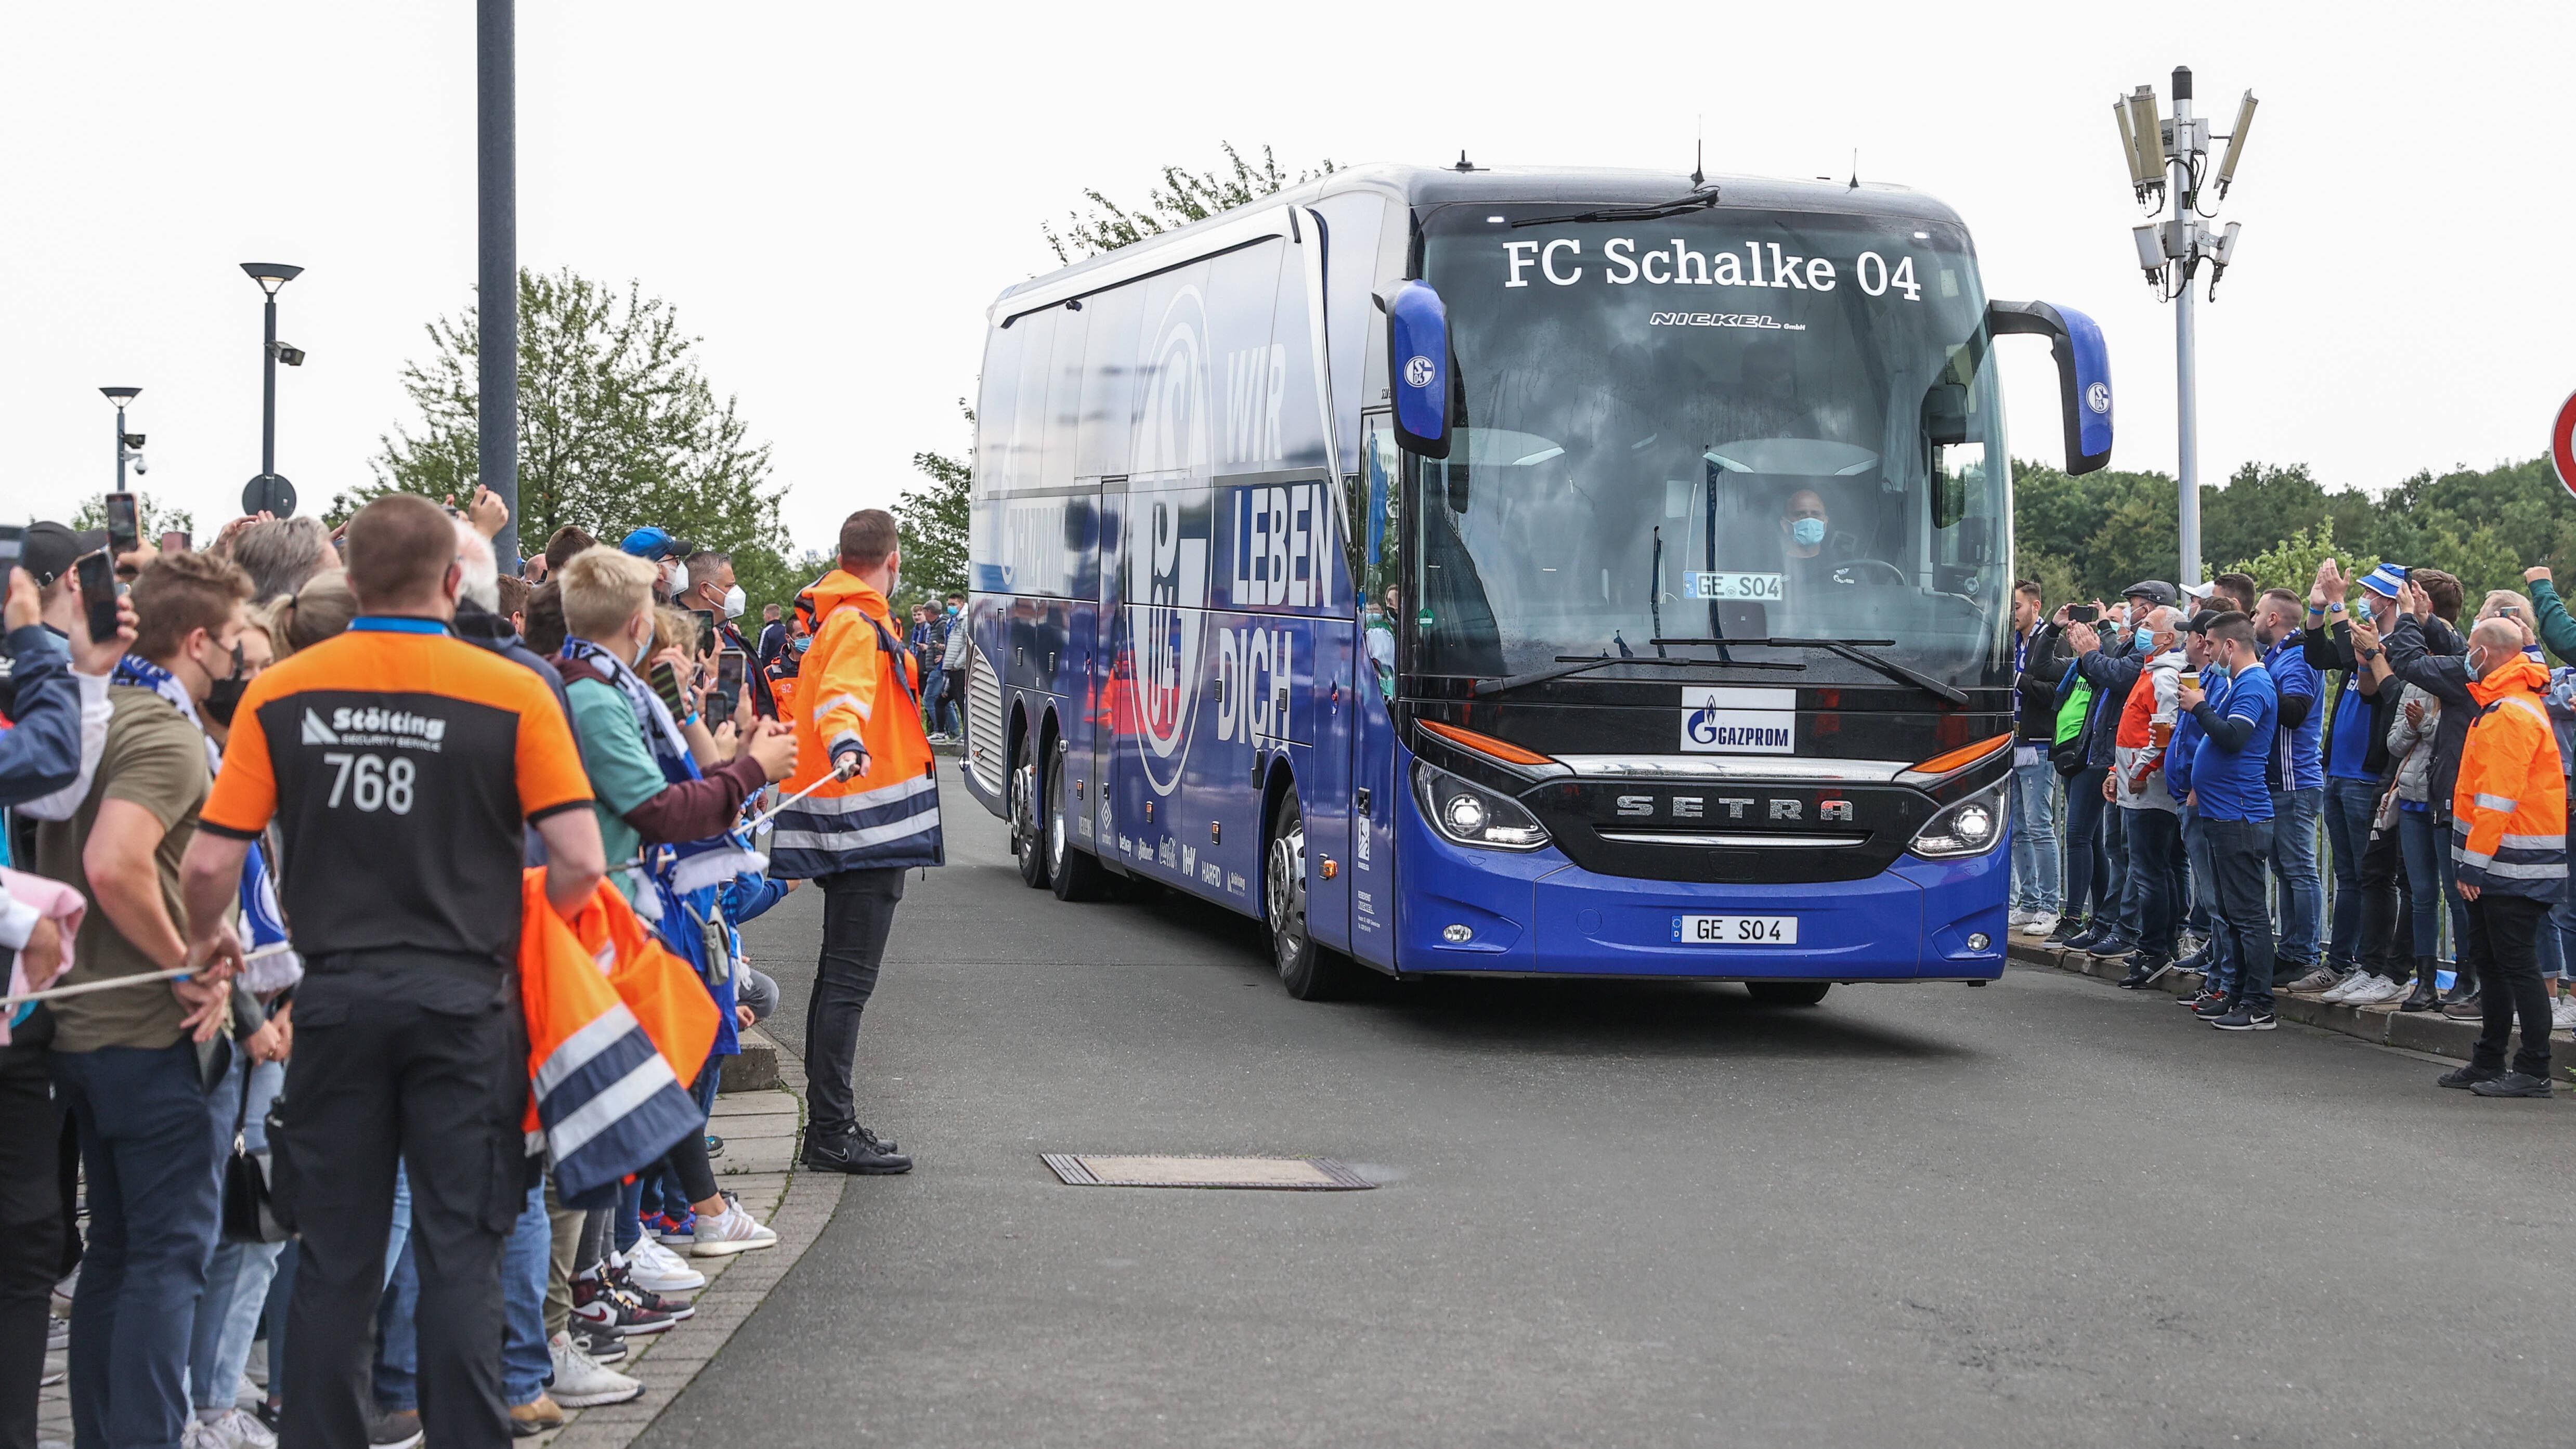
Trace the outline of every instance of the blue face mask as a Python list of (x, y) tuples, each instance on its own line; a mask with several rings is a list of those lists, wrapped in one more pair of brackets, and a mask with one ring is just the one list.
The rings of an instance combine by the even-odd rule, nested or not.
[(2200, 672), (2206, 677), (2223, 680), (2229, 676), (2230, 672), (2229, 668), (2222, 663), (2214, 661), (2202, 668)]
[(1793, 520), (1790, 531), (1793, 539), (1799, 546), (1812, 547), (1822, 544), (1826, 535), (1826, 525), (1824, 520), (1810, 517)]
[(812, 640), (811, 635), (799, 637), (793, 641), (793, 651), (801, 654), (806, 652), (811, 648)]
[(2154, 648), (2155, 631), (2152, 625), (2141, 624), (2134, 630), (2133, 639), (2135, 648), (2141, 652), (2151, 652)]

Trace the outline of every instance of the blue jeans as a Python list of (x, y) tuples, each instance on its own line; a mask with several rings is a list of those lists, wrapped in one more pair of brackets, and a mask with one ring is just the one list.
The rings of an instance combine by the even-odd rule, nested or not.
[(2066, 779), (2064, 914), (2070, 917), (2096, 919), (2108, 925), (2112, 914), (2104, 907), (2115, 888), (2104, 845), (2104, 817), (2109, 807), (2101, 792), (2108, 771), (2088, 768)]
[(2363, 861), (2369, 847), (2372, 821), (2381, 794), (2376, 780), (2330, 777), (2324, 789), (2323, 815), (2331, 852), (2335, 889), (2325, 954), (2327, 964), (2344, 973), (2358, 965), (2365, 891), (2362, 882)]
[(68, 1375), (75, 1443), (85, 1446), (176, 1446), (190, 1416), (185, 1385), (193, 1323), (219, 1224), (217, 1133), (192, 1042), (159, 1049), (119, 1048), (50, 1053), (56, 1088), (77, 1127), (91, 1216), (71, 1323)]
[(398, 1255), (390, 1259), (391, 1271), (378, 1316), (378, 1357), (374, 1372), (373, 1393), (380, 1407), (401, 1413), (419, 1409), (417, 1312), (421, 1286), (415, 1257), (407, 1234)]
[(2127, 810), (2106, 803), (2103, 813), (2103, 841), (2108, 873), (2096, 890), (2105, 903), (2098, 915), (2122, 940), (2135, 941), (2140, 923), (2130, 901), (2130, 883), (2133, 871), (2127, 835)]
[(2163, 962), (2173, 958), (2180, 902), (2182, 847), (2178, 814), (2160, 809), (2122, 807), (2120, 811), (2133, 861), (2127, 893), (2125, 915), (2137, 923), (2135, 940), (2145, 955)]
[(2322, 891), (2316, 856), (2316, 832), (2325, 794), (2322, 786), (2272, 792), (2274, 815), (2271, 842), (2271, 866), (2279, 885), (2280, 934), (2278, 952), (2282, 964), (2311, 967), (2317, 958)]
[(2411, 913), (2414, 954), (2420, 961), (2438, 956), (2439, 923), (2436, 911), (2447, 901), (2455, 943), (2466, 939), (2465, 904), (2457, 893), (2456, 867), (2449, 850), (2451, 832), (2446, 823), (2437, 824), (2429, 812), (2402, 808), (2399, 812), (2400, 840), (2406, 867), (2408, 905)]
[(2197, 812), (2186, 808), (2181, 817), (2181, 834), (2189, 867), (2195, 924), (2205, 933), (2210, 957), (2204, 983), (2207, 988), (2224, 992), (2231, 989), (2234, 978), (2231, 952), (2225, 931), (2221, 927), (2216, 879), (2211, 864), (2208, 833)]
[[(199, 1411), (231, 1408), (285, 1243), (252, 1244), (220, 1242), (208, 1262), (206, 1286), (192, 1325), (189, 1364), (192, 1401)], [(284, 1084), (283, 1062), (249, 1063), (250, 1091), (243, 1131), (245, 1149), (253, 1153), (266, 1153), (265, 1115)], [(240, 1084), (244, 1062), (238, 1059), (211, 1103), (223, 1152), (229, 1154), (231, 1118), (241, 1110)]]
[(2044, 756), (2034, 763), (2014, 766), (2012, 871), (2013, 907), (2055, 914), (2059, 909), (2062, 869), (2057, 816), (2058, 774)]
[(545, 1185), (542, 1178), (530, 1188), (528, 1200), (506, 1246), (502, 1266), (505, 1309), (505, 1334), (502, 1355), (504, 1401), (515, 1407), (535, 1402), (553, 1370), (544, 1315), (551, 1261), (551, 1219), (545, 1204)]

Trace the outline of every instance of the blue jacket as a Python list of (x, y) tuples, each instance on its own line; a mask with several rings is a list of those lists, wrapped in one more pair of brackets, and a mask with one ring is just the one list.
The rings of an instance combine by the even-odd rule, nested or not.
[(0, 645), (11, 659), (13, 727), (0, 734), (0, 806), (13, 805), (54, 793), (73, 783), (80, 770), (80, 703), (65, 642), (40, 625), (30, 625), (10, 633)]
[(2086, 763), (2088, 768), (2109, 769), (2114, 760), (2117, 726), (2129, 692), (2144, 669), (2144, 657), (2133, 653), (2115, 656), (2107, 649), (2079, 655), (2060, 680), (2057, 697), (2061, 704), (2070, 696), (2078, 678), (2092, 685), (2095, 693), (2088, 709), (2085, 729), (2087, 742)]

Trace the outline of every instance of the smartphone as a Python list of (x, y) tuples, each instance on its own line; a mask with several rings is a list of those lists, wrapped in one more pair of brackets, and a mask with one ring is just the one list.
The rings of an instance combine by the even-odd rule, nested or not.
[(689, 610), (698, 623), (698, 640), (696, 653), (703, 655), (715, 652), (717, 647), (717, 635), (716, 616), (711, 610)]
[(735, 649), (724, 649), (717, 654), (717, 678), (718, 704), (723, 717), (731, 718), (737, 709), (745, 687), (747, 659), (743, 651)]
[(85, 604), (89, 635), (93, 641), (112, 639), (118, 630), (118, 596), (113, 567), (106, 553), (92, 553), (77, 560), (77, 583)]
[(189, 532), (177, 530), (165, 530), (160, 537), (160, 548), (162, 553), (166, 554), (192, 551), (192, 538)]
[(25, 528), (13, 525), (0, 525), (0, 574), (4, 574), (6, 569), (17, 566), (23, 556), (23, 539)]
[(657, 661), (651, 666), (650, 675), (651, 684), (676, 719), (684, 718), (690, 713), (675, 670), (667, 660)]
[(105, 495), (104, 506), (108, 539), (108, 550), (112, 557), (121, 557), (140, 548), (139, 516), (135, 494), (128, 492), (110, 492)]
[(2068, 605), (2067, 616), (2069, 621), (2089, 624), (2098, 622), (2100, 612), (2096, 607), (2089, 605)]

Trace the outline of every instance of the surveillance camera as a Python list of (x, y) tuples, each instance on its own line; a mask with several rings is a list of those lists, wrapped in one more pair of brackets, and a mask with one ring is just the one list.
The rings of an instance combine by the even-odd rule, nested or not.
[(139, 475), (148, 473), (148, 465), (143, 456), (137, 453), (131, 459), (135, 473)]
[(283, 342), (273, 344), (275, 359), (284, 365), (292, 367), (300, 367), (307, 357), (303, 350)]

